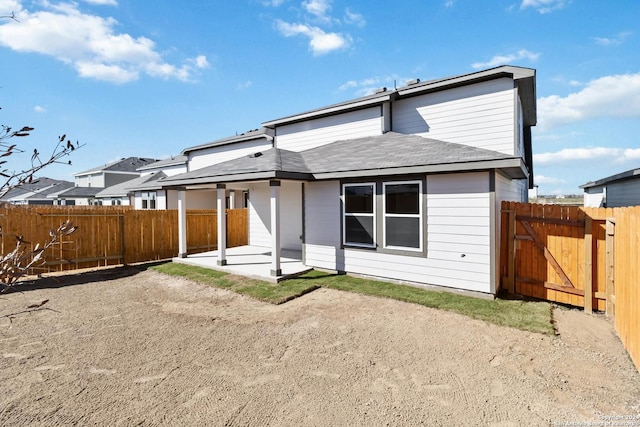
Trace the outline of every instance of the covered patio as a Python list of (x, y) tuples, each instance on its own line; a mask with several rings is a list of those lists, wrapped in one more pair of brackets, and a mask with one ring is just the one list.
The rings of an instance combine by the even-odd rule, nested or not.
[(276, 283), (305, 273), (313, 269), (303, 265), (301, 251), (296, 251), (284, 249), (280, 252), (280, 275), (272, 275), (272, 256), (270, 248), (248, 245), (226, 249), (226, 263), (221, 265), (217, 262), (219, 254), (217, 250), (195, 254), (191, 254), (187, 257), (175, 257), (173, 261), (217, 270)]

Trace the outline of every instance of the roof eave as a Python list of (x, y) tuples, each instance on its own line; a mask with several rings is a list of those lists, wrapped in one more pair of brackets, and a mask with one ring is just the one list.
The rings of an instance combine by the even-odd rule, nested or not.
[(213, 141), (203, 144), (186, 148), (180, 154), (187, 156), (189, 152), (197, 151), (210, 148), (223, 146), (237, 143), (250, 141), (254, 140), (265, 139), (269, 141), (273, 142), (274, 136), (267, 133), (255, 133), (257, 134), (243, 135), (239, 135), (232, 137), (222, 139)]
[(273, 128), (277, 126), (315, 118), (317, 118), (337, 113), (370, 106), (375, 106), (391, 100), (392, 97), (395, 91), (391, 90), (382, 93), (378, 96), (365, 99), (358, 99), (306, 112), (299, 114), (286, 117), (265, 122), (261, 125), (268, 128)]
[(322, 180), (365, 177), (435, 173), (443, 173), (466, 172), (497, 169), (501, 170), (508, 176), (513, 179), (525, 179), (529, 176), (524, 162), (519, 158), (509, 158), (507, 159), (501, 159), (484, 161), (464, 162), (449, 163), (429, 165), (421, 165), (391, 168), (330, 172), (316, 173), (313, 175), (316, 180)]
[(162, 188), (167, 189), (188, 187), (192, 185), (201, 185), (248, 181), (258, 181), (272, 179), (297, 180), (304, 181), (313, 180), (313, 175), (308, 173), (285, 171), (263, 171), (261, 172), (255, 172), (216, 176), (186, 179), (181, 179), (163, 183)]

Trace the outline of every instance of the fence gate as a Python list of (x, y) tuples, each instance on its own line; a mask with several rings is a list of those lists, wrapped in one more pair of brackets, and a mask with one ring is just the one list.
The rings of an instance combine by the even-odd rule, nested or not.
[(613, 313), (613, 220), (603, 215), (596, 215), (577, 206), (545, 205), (509, 202), (503, 202), (501, 224), (502, 229), (501, 262), (502, 289), (510, 293), (581, 307), (590, 312), (594, 309)]

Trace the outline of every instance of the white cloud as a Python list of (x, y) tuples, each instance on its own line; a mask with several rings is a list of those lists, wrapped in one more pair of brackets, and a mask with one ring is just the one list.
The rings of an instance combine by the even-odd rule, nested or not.
[(367, 24), (365, 18), (361, 14), (353, 12), (349, 9), (348, 8), (345, 11), (344, 23), (355, 25), (359, 27), (363, 27)]
[(536, 9), (539, 13), (544, 14), (563, 8), (567, 5), (571, 3), (571, 0), (523, 0), (520, 7), (523, 9), (530, 7)]
[[(167, 63), (158, 52), (153, 41), (145, 37), (135, 38), (128, 34), (115, 32), (119, 22), (112, 18), (88, 14), (79, 11), (77, 3), (62, 3), (54, 4), (43, 2), (45, 9), (33, 12), (20, 8), (19, 22), (11, 21), (0, 26), (0, 44), (17, 51), (36, 53), (53, 57), (74, 67), (80, 76), (120, 84), (138, 79), (141, 73), (162, 78), (173, 78), (185, 81), (191, 81), (194, 70), (206, 68), (208, 64), (205, 57), (201, 55), (193, 59), (188, 59), (183, 65), (178, 66)], [(6, 3), (20, 4), (11, 0), (0, 0)], [(107, 5), (107, 0), (91, 0), (103, 3)]]
[(266, 1), (262, 1), (262, 4), (265, 6), (278, 7), (285, 2), (283, 1), (285, 0), (264, 0)]
[(537, 53), (533, 53), (525, 49), (522, 49), (517, 52), (507, 55), (499, 55), (495, 56), (490, 60), (486, 62), (478, 62), (471, 65), (474, 69), (485, 68), (489, 68), (513, 63), (515, 61), (527, 60), (531, 62), (535, 62), (541, 54)]
[(621, 118), (640, 118), (640, 73), (601, 77), (590, 82), (580, 91), (564, 97), (555, 95), (539, 98), (537, 104), (538, 108), (539, 128), (545, 129), (594, 118), (606, 117)]
[(20, 1), (16, 0), (0, 0), (0, 14), (4, 16), (11, 16), (12, 13), (15, 13), (17, 15), (22, 11), (22, 7)]
[(302, 3), (303, 8), (310, 14), (314, 16), (318, 19), (322, 21), (330, 21), (331, 19), (328, 15), (331, 9), (331, 0), (307, 0)]
[(118, 4), (116, 0), (83, 0), (84, 2), (97, 5), (104, 5), (113, 6), (117, 6)]
[(237, 89), (243, 90), (247, 89), (251, 87), (253, 83), (249, 80), (237, 84)]
[(446, 0), (444, 4), (445, 7), (448, 8), (453, 7), (455, 3), (455, 0)]
[(335, 32), (328, 33), (318, 27), (312, 26), (305, 24), (291, 24), (277, 19), (276, 24), (277, 29), (286, 37), (301, 35), (309, 38), (309, 46), (314, 55), (322, 55), (334, 51), (344, 49), (349, 47), (351, 43), (350, 37)]
[(34, 111), (38, 113), (43, 113), (47, 112), (46, 108), (38, 105), (37, 104), (34, 108)]
[(613, 46), (622, 44), (628, 37), (632, 35), (632, 32), (620, 32), (616, 36), (609, 38), (594, 37), (595, 43), (604, 46)]
[(583, 148), (566, 148), (556, 152), (551, 152), (536, 154), (533, 156), (534, 160), (534, 164), (542, 165), (570, 161), (574, 162), (578, 160), (612, 160), (621, 163), (627, 161), (635, 161), (640, 160), (640, 148), (635, 149), (629, 148), (601, 147), (585, 147)]

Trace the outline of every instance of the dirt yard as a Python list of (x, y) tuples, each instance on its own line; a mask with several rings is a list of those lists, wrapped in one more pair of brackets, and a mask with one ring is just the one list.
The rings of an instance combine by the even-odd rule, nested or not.
[[(552, 337), (496, 326), (457, 315), (410, 304), (322, 289), (277, 307), (221, 290), (131, 267), (41, 280), (37, 289), (0, 296), (0, 406), (0, 426), (111, 425), (329, 426), (348, 425), (512, 426), (527, 425), (600, 425), (624, 418), (628, 425), (640, 425), (640, 377), (618, 340), (610, 322), (601, 316), (562, 309), (554, 310), (559, 336)], [(37, 311), (25, 311), (45, 300), (50, 300)]]

